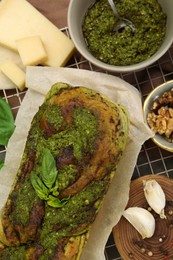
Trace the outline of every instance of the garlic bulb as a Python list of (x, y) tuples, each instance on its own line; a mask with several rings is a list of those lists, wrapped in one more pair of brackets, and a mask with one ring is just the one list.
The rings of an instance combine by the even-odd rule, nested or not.
[(166, 218), (165, 213), (164, 215), (164, 210), (166, 202), (165, 195), (162, 188), (161, 187), (159, 183), (155, 180), (150, 180), (146, 181), (143, 181), (144, 193), (146, 199), (149, 205), (155, 212), (159, 214), (161, 218)]
[(130, 207), (124, 211), (123, 215), (134, 227), (141, 235), (143, 239), (145, 238), (149, 238), (153, 236), (155, 229), (155, 220), (152, 214), (147, 210), (143, 208), (139, 207)]

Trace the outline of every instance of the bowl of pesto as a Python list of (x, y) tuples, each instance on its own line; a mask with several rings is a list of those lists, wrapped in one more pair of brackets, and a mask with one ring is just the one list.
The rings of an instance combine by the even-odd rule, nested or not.
[(68, 26), (71, 37), (77, 49), (83, 57), (96, 66), (108, 71), (117, 72), (125, 72), (136, 71), (144, 68), (157, 61), (160, 57), (164, 55), (171, 45), (173, 41), (173, 17), (172, 13), (173, 7), (173, 1), (167, 0), (114, 0), (117, 10), (121, 16), (132, 21), (135, 26), (135, 30), (133, 33), (129, 27), (117, 32), (115, 30), (116, 24), (118, 22), (109, 4), (108, 0), (71, 0), (69, 4), (68, 13)]

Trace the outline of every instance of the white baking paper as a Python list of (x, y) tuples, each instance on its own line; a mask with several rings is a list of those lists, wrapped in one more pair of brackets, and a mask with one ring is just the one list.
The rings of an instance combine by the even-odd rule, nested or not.
[(26, 87), (29, 88), (23, 100), (16, 119), (16, 129), (8, 144), (5, 165), (0, 172), (0, 198), (0, 211), (5, 203), (18, 169), (25, 145), (26, 140), (31, 121), (35, 113), (38, 111), (39, 107), (43, 102), (46, 94), (54, 83), (59, 82), (67, 83), (73, 86), (84, 86), (95, 90), (107, 96), (114, 101), (123, 105), (128, 109), (130, 116), (130, 128), (127, 146), (122, 158), (118, 166), (116, 174), (111, 184), (107, 194), (104, 200), (103, 205), (95, 221), (92, 226), (89, 239), (81, 257), (81, 260), (105, 260), (104, 251), (105, 245), (113, 227), (117, 224), (125, 208), (128, 201), (130, 181), (136, 164), (137, 158), (143, 143), (153, 135), (147, 125), (144, 122), (142, 108), (141, 97), (138, 91), (132, 86), (118, 77), (107, 75), (107, 74), (84, 70), (65, 68), (35, 67), (28, 67), (26, 73)]

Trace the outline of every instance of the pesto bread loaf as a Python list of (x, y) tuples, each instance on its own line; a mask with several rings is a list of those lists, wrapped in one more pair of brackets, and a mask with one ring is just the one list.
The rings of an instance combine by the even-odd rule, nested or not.
[(80, 256), (89, 236), (90, 229), (96, 217), (114, 174), (127, 142), (129, 123), (128, 113), (124, 107), (114, 103), (106, 97), (90, 89), (83, 87), (75, 87), (62, 83), (57, 83), (53, 85), (32, 121), (21, 163), (13, 186), (5, 206), (1, 215), (0, 228), (0, 240), (2, 243), (0, 247), (0, 259), (4, 260), (33, 259), (48, 260), (46, 259), (73, 260), (80, 259)]

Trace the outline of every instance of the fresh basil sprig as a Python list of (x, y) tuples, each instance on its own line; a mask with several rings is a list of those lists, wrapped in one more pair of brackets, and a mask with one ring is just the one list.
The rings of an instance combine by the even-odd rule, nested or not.
[(49, 192), (48, 188), (47, 188), (39, 177), (34, 173), (32, 174), (31, 175), (31, 181), (32, 185), (36, 192), (39, 197), (43, 200), (48, 200)]
[(14, 131), (15, 128), (13, 115), (11, 109), (9, 105), (5, 100), (0, 97), (0, 145), (6, 146), (8, 143), (9, 139)]
[(69, 198), (65, 198), (61, 200), (59, 200), (59, 199), (54, 197), (50, 195), (49, 198), (49, 200), (47, 202), (48, 205), (56, 208), (60, 208), (64, 206), (69, 200)]
[(51, 153), (47, 148), (45, 151), (44, 157), (43, 155), (42, 168), (42, 179), (45, 185), (50, 189), (52, 188), (53, 184), (54, 184), (57, 177), (57, 173), (56, 164), (54, 159)]
[(48, 205), (53, 207), (58, 208), (62, 207), (68, 202), (69, 198), (65, 198), (61, 200), (56, 196), (60, 195), (58, 190), (59, 186), (57, 178), (58, 172), (56, 168), (56, 164), (54, 158), (51, 153), (49, 149), (45, 149), (44, 151), (42, 163), (42, 166), (41, 179), (34, 171), (31, 175), (31, 182), (33, 187), (40, 199), (47, 201)]

